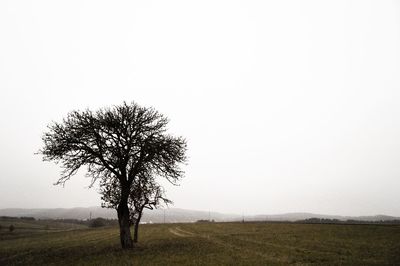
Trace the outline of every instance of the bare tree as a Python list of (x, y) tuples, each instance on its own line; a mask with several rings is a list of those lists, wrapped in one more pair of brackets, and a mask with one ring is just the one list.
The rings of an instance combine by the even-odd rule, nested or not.
[[(134, 227), (134, 233), (133, 242), (137, 243), (138, 239), (139, 226), (144, 209), (155, 209), (163, 204), (167, 205), (173, 202), (165, 197), (165, 193), (163, 187), (159, 185), (153, 177), (147, 173), (142, 173), (134, 180), (128, 201), (128, 205), (130, 210), (130, 222)], [(109, 208), (117, 208), (121, 193), (118, 186), (115, 181), (106, 178), (101, 181), (102, 206)]]
[(132, 248), (133, 244), (130, 232), (130, 214), (128, 202), (131, 193), (136, 185), (135, 181), (145, 174), (150, 173), (165, 178), (175, 184), (183, 175), (180, 165), (186, 161), (186, 142), (184, 138), (172, 136), (166, 132), (167, 118), (153, 109), (142, 107), (133, 102), (128, 105), (125, 101), (122, 105), (100, 109), (94, 112), (89, 110), (83, 111), (73, 111), (60, 123), (54, 122), (48, 126), (48, 131), (42, 137), (44, 144), (43, 148), (38, 152), (43, 155), (43, 161), (54, 161), (62, 166), (63, 170), (60, 178), (55, 184), (64, 184), (83, 166), (87, 166), (87, 176), (92, 178), (92, 185), (101, 178), (115, 181), (120, 192), (118, 200), (117, 211), (120, 229), (120, 239), (122, 248)]
[(155, 183), (153, 179), (149, 181), (143, 180), (145, 182), (141, 182), (141, 180), (138, 180), (138, 185), (134, 187), (138, 190), (132, 192), (132, 203), (135, 208), (133, 213), (134, 215), (133, 219), (134, 223), (134, 237), (133, 241), (136, 242), (138, 241), (139, 224), (142, 217), (143, 211), (145, 209), (153, 209), (159, 207), (162, 203), (167, 205), (173, 202), (165, 197), (164, 189), (159, 185)]

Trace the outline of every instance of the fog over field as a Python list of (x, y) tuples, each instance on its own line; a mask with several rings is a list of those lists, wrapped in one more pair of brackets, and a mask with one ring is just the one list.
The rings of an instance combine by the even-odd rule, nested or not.
[(350, 216), (377, 215), (400, 216), (400, 1), (264, 1), (260, 0), (150, 1), (20, 1), (2, 0), (0, 7), (0, 208), (63, 208), (97, 206), (101, 204), (97, 183), (89, 190), (90, 178), (85, 178), (85, 169), (80, 170), (65, 186), (53, 186), (60, 176), (60, 165), (42, 161), (42, 157), (34, 154), (42, 147), (42, 135), (51, 121), (60, 121), (72, 110), (94, 109), (134, 101), (146, 107), (152, 106), (170, 119), (169, 132), (186, 138), (188, 160), (183, 169), (186, 175), (178, 187), (160, 180), (176, 208), (248, 215), (300, 212)]

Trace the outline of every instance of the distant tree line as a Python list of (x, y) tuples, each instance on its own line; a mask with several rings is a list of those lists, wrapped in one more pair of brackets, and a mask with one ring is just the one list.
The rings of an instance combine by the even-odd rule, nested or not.
[(42, 220), (41, 218), (41, 221), (52, 222), (67, 223), (72, 224), (85, 225), (89, 227), (95, 227), (110, 226), (114, 226), (118, 225), (118, 220), (116, 219), (107, 219), (99, 217), (97, 218), (92, 219), (88, 220), (70, 219), (48, 219)]
[(317, 224), (400, 224), (400, 220), (388, 220), (370, 221), (366, 221), (350, 219), (346, 220), (333, 219), (319, 218), (307, 218), (309, 219), (300, 220), (296, 221), (296, 223), (300, 223)]
[(201, 220), (197, 220), (196, 223), (212, 223), (216, 221), (214, 219), (210, 220), (206, 219), (199, 219)]
[[(51, 223), (65, 223), (72, 224), (85, 225), (89, 227), (115, 226), (119, 224), (117, 219), (108, 219), (102, 218), (100, 217), (88, 220), (70, 219), (38, 219), (38, 220), (33, 217), (20, 217), (4, 216), (0, 216), (0, 220), (11, 221), (18, 220), (39, 221)], [(2, 228), (0, 224), (0, 229)], [(15, 228), (14, 226), (13, 231)]]
[(33, 217), (20, 217), (4, 216), (0, 216), (0, 219), (5, 220), (12, 220), (16, 219), (29, 220), (35, 220), (35, 218)]

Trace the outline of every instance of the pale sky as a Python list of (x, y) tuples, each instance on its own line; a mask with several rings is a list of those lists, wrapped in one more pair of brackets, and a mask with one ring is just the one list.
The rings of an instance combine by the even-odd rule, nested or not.
[(53, 163), (42, 162), (41, 157), (33, 154), (42, 146), (41, 136), (51, 121), (60, 121), (70, 110), (96, 108), (134, 101), (144, 106), (152, 106), (170, 118), (170, 133), (187, 137), (189, 164), (184, 167), (186, 174), (179, 187), (166, 186), (169, 198), (175, 202), (174, 207), (221, 212), (252, 214), (270, 214), (290, 212), (310, 212), (326, 214), (357, 215), (384, 214), (400, 216), (400, 1), (255, 1), (249, 0), (147, 1), (25, 1), (1, 0), (0, 7), (0, 207), (43, 208), (89, 206), (100, 206), (100, 196), (95, 189), (87, 189), (90, 181), (82, 171), (63, 187), (51, 185), (58, 179), (61, 169)]

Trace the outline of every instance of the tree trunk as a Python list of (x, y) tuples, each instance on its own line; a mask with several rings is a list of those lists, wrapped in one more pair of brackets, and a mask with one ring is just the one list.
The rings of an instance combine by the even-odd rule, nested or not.
[(133, 244), (130, 230), (129, 217), (129, 210), (128, 206), (127, 201), (124, 202), (121, 198), (121, 201), (119, 205), (117, 210), (120, 229), (120, 239), (121, 245), (123, 249), (128, 249), (133, 247)]
[(140, 210), (138, 217), (135, 222), (134, 227), (134, 237), (133, 242), (136, 243), (138, 242), (138, 235), (139, 225), (142, 215), (142, 210)]

